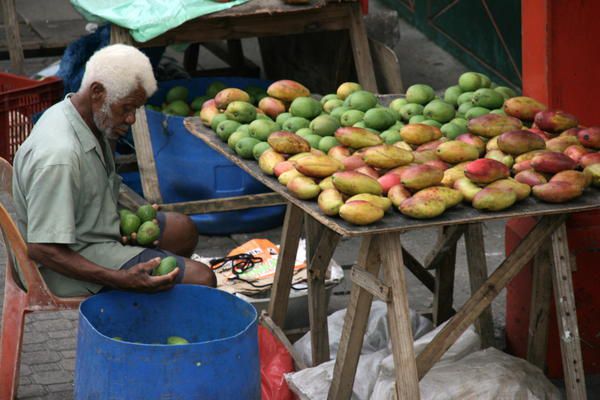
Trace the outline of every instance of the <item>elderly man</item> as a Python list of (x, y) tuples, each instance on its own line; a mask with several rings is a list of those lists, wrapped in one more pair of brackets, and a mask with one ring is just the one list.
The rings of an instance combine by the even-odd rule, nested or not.
[[(157, 217), (161, 230), (158, 249), (126, 245), (121, 242), (117, 204), (120, 179), (116, 172), (109, 140), (113, 140), (124, 134), (135, 121), (135, 113), (157, 89), (149, 59), (134, 47), (123, 45), (112, 45), (96, 52), (87, 63), (80, 90), (46, 111), (16, 154), (14, 161), (13, 192), (19, 228), (27, 244), (30, 257), (41, 265), (40, 269), (49, 288), (59, 296), (75, 296), (98, 292), (102, 287), (144, 291), (164, 290), (179, 282), (216, 286), (214, 273), (206, 265), (181, 257), (191, 255), (199, 236), (189, 217), (175, 213), (159, 213)], [(164, 276), (153, 276), (149, 273), (158, 265), (161, 257), (177, 254), (178, 268)]]

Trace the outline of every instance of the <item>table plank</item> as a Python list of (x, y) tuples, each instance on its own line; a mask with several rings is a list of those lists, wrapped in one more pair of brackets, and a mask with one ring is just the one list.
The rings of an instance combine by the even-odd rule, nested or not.
[(259, 168), (258, 163), (253, 160), (244, 160), (238, 157), (233, 150), (218, 138), (210, 128), (204, 127), (198, 117), (189, 117), (184, 120), (184, 124), (190, 133), (202, 140), (209, 146), (227, 158), (261, 182), (300, 208), (327, 227), (344, 236), (360, 236), (372, 234), (407, 231), (420, 228), (480, 222), (517, 217), (563, 214), (586, 211), (600, 208), (600, 191), (592, 188), (587, 188), (582, 196), (567, 203), (559, 204), (542, 203), (531, 196), (506, 210), (498, 212), (483, 212), (461, 204), (447, 211), (437, 218), (426, 220), (420, 220), (408, 218), (396, 211), (388, 212), (382, 220), (367, 226), (355, 226), (339, 218), (326, 217), (319, 209), (316, 201), (304, 201), (296, 198), (272, 176), (265, 175)]

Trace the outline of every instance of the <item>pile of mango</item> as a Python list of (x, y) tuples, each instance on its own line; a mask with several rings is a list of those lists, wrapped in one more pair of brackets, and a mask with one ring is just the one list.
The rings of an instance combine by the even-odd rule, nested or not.
[(139, 207), (135, 213), (127, 209), (123, 209), (119, 210), (120, 224), (120, 232), (123, 237), (127, 238), (127, 241), (135, 241), (138, 245), (147, 247), (152, 245), (160, 237), (160, 229), (156, 217), (157, 211), (153, 206), (147, 204)]
[(581, 127), (576, 117), (561, 111), (551, 111), (534, 99), (516, 95), (510, 88), (494, 86), (484, 74), (469, 72), (460, 76), (458, 85), (446, 89), (443, 100), (436, 97), (432, 88), (426, 85), (414, 85), (408, 88), (405, 98), (396, 99), (387, 107), (380, 104), (377, 97), (354, 82), (342, 83), (335, 94), (328, 94), (317, 101), (301, 83), (288, 80), (274, 81), (256, 107), (249, 102), (249, 94), (240, 89), (226, 88), (204, 103), (200, 112), (201, 120), (243, 158), (256, 159), (263, 173), (274, 176), (296, 197), (305, 200), (316, 200), (323, 213), (330, 216), (339, 216), (352, 224), (365, 225), (378, 221), (393, 207), (410, 218), (434, 218), (455, 205), (465, 202), (482, 211), (501, 211), (532, 195), (540, 200), (553, 203), (565, 202), (580, 196), (588, 185), (600, 186), (600, 127)]

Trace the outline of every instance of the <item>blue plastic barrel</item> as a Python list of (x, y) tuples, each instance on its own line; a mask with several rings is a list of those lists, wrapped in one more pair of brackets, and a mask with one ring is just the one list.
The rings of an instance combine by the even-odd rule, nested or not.
[[(147, 109), (147, 117), (161, 194), (165, 203), (240, 196), (247, 194), (265, 193), (270, 190), (217, 152), (208, 147), (205, 143), (188, 132), (184, 126), (182, 117), (170, 116)], [(273, 206), (253, 209), (196, 215), (191, 216), (201, 234), (210, 235), (225, 235), (233, 233), (254, 232), (273, 228), (281, 224), (285, 210), (283, 206)], [(216, 79), (231, 87), (243, 88), (250, 85), (266, 88), (270, 82), (252, 78), (198, 78), (189, 80), (178, 80), (159, 83), (159, 90), (148, 100), (150, 104), (158, 105), (162, 104), (168, 90), (175, 86), (186, 86), (189, 90), (189, 100), (204, 94), (209, 84)]]
[[(85, 300), (80, 306), (75, 381), (75, 400), (108, 399), (114, 400), (151, 399), (187, 400), (200, 399), (260, 399), (260, 373), (257, 334), (257, 312), (251, 305), (223, 291), (194, 285), (178, 285), (169, 291), (152, 294), (116, 291), (100, 293)], [(191, 342), (183, 345), (165, 345), (168, 336), (179, 336)], [(112, 339), (119, 336), (123, 341)]]

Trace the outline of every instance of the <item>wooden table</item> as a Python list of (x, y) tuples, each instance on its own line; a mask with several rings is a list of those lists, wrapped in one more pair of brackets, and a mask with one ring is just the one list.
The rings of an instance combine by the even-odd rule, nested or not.
[[(348, 30), (359, 83), (367, 90), (377, 92), (375, 77), (359, 3), (355, 1), (341, 2), (332, 2), (325, 0), (313, 0), (307, 5), (288, 5), (279, 0), (252, 0), (242, 5), (194, 19), (168, 31), (154, 39), (143, 43), (135, 42), (126, 29), (113, 25), (111, 32), (111, 43), (124, 43), (139, 47), (162, 46), (178, 43), (194, 43), (221, 40), (275, 36), (311, 32)], [(142, 108), (136, 112), (136, 123), (132, 128), (144, 197), (150, 202), (161, 204), (162, 199), (157, 176), (156, 167), (149, 136), (145, 113)], [(194, 210), (201, 213), (205, 206), (201, 204)], [(271, 204), (276, 204), (278, 200), (272, 199)], [(241, 199), (235, 199), (228, 204), (232, 204)]]
[[(314, 365), (329, 360), (325, 288), (324, 281), (326, 270), (336, 246), (342, 236), (362, 236), (362, 241), (357, 263), (351, 271), (352, 289), (335, 365), (333, 382), (329, 392), (329, 399), (349, 399), (351, 393), (371, 303), (374, 297), (387, 302), (390, 334), (396, 369), (396, 388), (398, 399), (419, 399), (419, 381), (471, 324), (475, 323), (485, 347), (491, 343), (493, 332), (490, 303), (530, 259), (534, 258), (534, 275), (538, 277), (533, 286), (531, 319), (528, 360), (538, 364), (543, 363), (547, 330), (539, 321), (545, 319), (549, 310), (549, 296), (544, 296), (547, 274), (540, 273), (550, 260), (552, 280), (556, 302), (567, 393), (569, 399), (586, 399), (585, 382), (577, 323), (565, 223), (569, 213), (600, 209), (600, 191), (588, 188), (583, 196), (566, 204), (546, 204), (530, 198), (502, 212), (484, 213), (460, 204), (437, 218), (429, 220), (413, 220), (395, 212), (388, 214), (379, 222), (363, 227), (351, 225), (340, 219), (328, 217), (321, 213), (316, 203), (297, 199), (273, 177), (262, 174), (256, 162), (241, 159), (209, 129), (205, 128), (198, 118), (188, 118), (183, 122), (190, 132), (286, 199), (288, 203), (282, 235), (280, 255), (268, 314), (281, 327), (286, 314), (294, 261), (304, 220), (308, 242), (309, 278), (309, 317), (311, 326), (312, 356)], [(451, 287), (454, 277), (454, 258), (456, 242), (464, 232), (472, 296), (450, 319), (448, 323), (423, 351), (416, 358), (414, 353), (405, 277), (403, 264), (435, 293), (434, 316), (440, 322), (452, 315)], [(481, 222), (492, 220), (537, 215), (539, 222), (488, 279)], [(423, 266), (402, 247), (400, 233), (415, 229), (438, 226), (443, 228), (443, 232)], [(377, 279), (381, 265), (386, 279)], [(435, 268), (435, 277), (427, 270)]]

